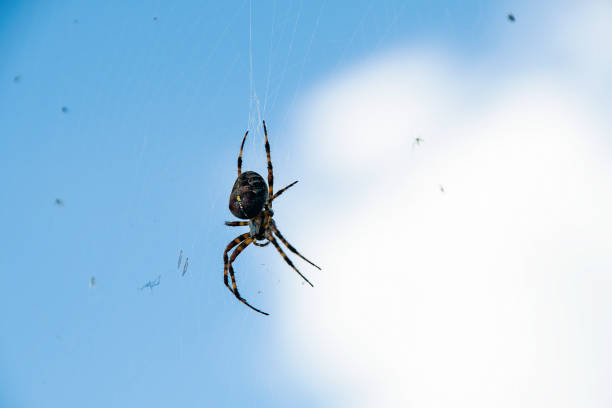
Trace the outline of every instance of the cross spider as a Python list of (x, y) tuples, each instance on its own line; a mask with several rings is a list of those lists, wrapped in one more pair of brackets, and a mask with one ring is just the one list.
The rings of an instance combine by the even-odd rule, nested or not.
[[(283, 236), (278, 229), (273, 219), (272, 201), (297, 182), (292, 183), (273, 194), (273, 173), (266, 125), (264, 120), (263, 125), (265, 137), (265, 148), (267, 157), (268, 179), (267, 190), (265, 181), (258, 173), (251, 171), (241, 172), (243, 147), (249, 131), (244, 134), (238, 158), (238, 176), (231, 191), (229, 203), (229, 208), (232, 214), (238, 218), (249, 221), (225, 221), (226, 226), (249, 226), (250, 231), (240, 235), (227, 245), (223, 255), (224, 267), (224, 283), (236, 298), (255, 311), (267, 315), (269, 314), (252, 306), (239, 294), (232, 264), (241, 252), (250, 244), (262, 247), (272, 243), (283, 258), (307, 283), (313, 286), (311, 282), (303, 275), (299, 271), (285, 254), (276, 240), (275, 235), (293, 253), (320, 270), (320, 268), (300, 254)], [(228, 284), (228, 271), (231, 278), (233, 289)], [(236, 248), (228, 259), (228, 252), (237, 246)], [(264, 240), (266, 243), (257, 243)]]

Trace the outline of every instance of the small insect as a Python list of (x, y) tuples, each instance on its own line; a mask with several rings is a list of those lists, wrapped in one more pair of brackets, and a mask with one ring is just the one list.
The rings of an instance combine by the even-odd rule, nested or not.
[(514, 22), (516, 21), (515, 16), (511, 13), (509, 13), (508, 12), (507, 17), (510, 22)]
[(154, 281), (149, 281), (139, 289), (142, 290), (146, 288), (150, 288), (152, 291), (153, 287), (154, 287), (159, 285), (160, 283), (161, 275), (158, 275), (157, 279)]
[(61, 111), (63, 113), (68, 113), (68, 108), (66, 106), (62, 106)]
[(62, 199), (58, 198), (55, 199), (55, 204), (62, 207), (64, 206), (64, 203)]
[[(265, 148), (267, 159), (268, 185), (258, 173), (251, 171), (242, 172), (242, 153), (248, 130), (243, 137), (237, 162), (238, 168), (238, 176), (231, 191), (229, 203), (230, 212), (236, 217), (246, 221), (225, 221), (226, 226), (249, 226), (250, 231), (240, 235), (228, 244), (223, 254), (224, 268), (224, 284), (236, 298), (254, 311), (267, 315), (269, 314), (250, 305), (239, 293), (232, 264), (241, 252), (252, 243), (257, 246), (262, 247), (267, 245), (271, 242), (282, 257), (309, 285), (314, 286), (294, 265), (281, 248), (275, 236), (292, 252), (307, 262), (320, 270), (322, 269), (304, 257), (287, 241), (277, 228), (273, 218), (272, 201), (289, 188), (297, 183), (297, 180), (273, 194), (273, 170), (270, 153), (270, 148), (265, 120), (263, 122), (265, 141)], [(235, 246), (236, 248), (228, 259), (228, 254)], [(229, 284), (228, 271), (232, 282), (232, 288)], [(265, 241), (265, 243), (260, 243), (256, 241)]]
[(178, 260), (177, 270), (181, 269), (180, 268), (180, 266), (182, 261), (183, 251), (181, 248)]
[(153, 21), (157, 21), (157, 17), (153, 17)]
[(414, 145), (420, 146), (420, 145), (424, 140), (422, 138), (418, 137), (414, 139), (413, 146), (414, 148)]
[(21, 75), (17, 75), (13, 78), (13, 82), (15, 83), (19, 83), (21, 80)]
[(96, 285), (96, 280), (94, 276), (92, 276), (89, 281), (89, 288), (94, 288)]
[(184, 276), (187, 271), (189, 263), (189, 259), (187, 256), (182, 273), (181, 277), (182, 276)]
[(439, 185), (440, 190), (443, 194), (445, 191), (445, 190), (443, 186), (441, 185)]

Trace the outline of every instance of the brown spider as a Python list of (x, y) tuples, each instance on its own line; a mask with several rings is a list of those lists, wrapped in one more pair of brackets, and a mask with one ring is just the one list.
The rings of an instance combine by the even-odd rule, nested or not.
[[(248, 134), (248, 130), (243, 138), (238, 159), (238, 177), (235, 182), (230, 195), (229, 208), (232, 214), (238, 218), (249, 221), (225, 221), (226, 226), (249, 226), (250, 231), (240, 235), (227, 245), (223, 255), (224, 267), (224, 283), (236, 298), (252, 309), (265, 315), (269, 314), (252, 306), (239, 294), (232, 264), (239, 254), (250, 244), (262, 247), (272, 243), (283, 258), (306, 282), (313, 286), (311, 282), (303, 275), (299, 271), (282, 250), (274, 235), (293, 253), (320, 270), (320, 268), (300, 254), (283, 236), (278, 229), (273, 219), (272, 201), (279, 196), (286, 190), (297, 183), (296, 181), (281, 189), (273, 195), (273, 171), (270, 154), (270, 148), (265, 121), (263, 121), (263, 125), (265, 137), (265, 148), (267, 157), (268, 177), (267, 190), (265, 181), (258, 173), (251, 171), (241, 172), (243, 147)], [(233, 289), (229, 286), (228, 277), (228, 271), (231, 278)], [(237, 245), (237, 247), (228, 259), (228, 252)], [(266, 243), (257, 243), (264, 240)]]

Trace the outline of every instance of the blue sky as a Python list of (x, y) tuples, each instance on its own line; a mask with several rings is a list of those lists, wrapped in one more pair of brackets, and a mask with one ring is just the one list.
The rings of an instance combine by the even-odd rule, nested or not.
[[(486, 91), (502, 106), (514, 83), (524, 90), (550, 74), (570, 90), (583, 89), (588, 95), (579, 100), (595, 114), (609, 106), (610, 81), (605, 79), (611, 62), (581, 53), (582, 45), (565, 47), (559, 27), (567, 23), (569, 33), (582, 27), (566, 18), (573, 9), (550, 2), (528, 7), (528, 2), (439, 1), (431, 2), (370, 1), (250, 2), (39, 2), (0, 2), (0, 175), (2, 182), (0, 224), (5, 232), (0, 241), (0, 405), (9, 407), (72, 406), (354, 406), (345, 390), (366, 380), (351, 371), (351, 347), (339, 340), (328, 343), (342, 348), (340, 363), (323, 350), (327, 336), (351, 337), (350, 331), (332, 335), (324, 328), (339, 327), (322, 317), (339, 316), (325, 297), (341, 274), (341, 262), (353, 259), (349, 252), (331, 253), (345, 222), (354, 225), (369, 208), (347, 212), (343, 201), (360, 181), (367, 197), (379, 194), (375, 177), (356, 180), (341, 167), (369, 161), (359, 150), (377, 147), (339, 133), (322, 136), (324, 126), (351, 122), (349, 89), (355, 89), (369, 113), (377, 110), (362, 95), (376, 95), (377, 86), (361, 88), (365, 80), (383, 84), (387, 69), (372, 68), (380, 77), (358, 75), (408, 49), (408, 67), (413, 56), (424, 83), (413, 79), (405, 94), (414, 89), (417, 100), (428, 101), (428, 89), (454, 100), (480, 95), (481, 101), (469, 100), (467, 112), (444, 101), (445, 124), (461, 114), (475, 120), (484, 104)], [(235, 263), (242, 295), (272, 316), (258, 316), (235, 300), (222, 284), (222, 250), (242, 229), (225, 227), (222, 222), (232, 218), (227, 208), (240, 139), (246, 129), (252, 130), (245, 149), (245, 168), (263, 173), (265, 166), (261, 118), (269, 125), (277, 189), (299, 178), (300, 182), (275, 205), (276, 219), (286, 238), (324, 270), (319, 271), (297, 260), (300, 270), (315, 282), (315, 288), (306, 287), (271, 248), (248, 248)], [(425, 121), (406, 133), (406, 141), (386, 140), (396, 122), (389, 120), (378, 136), (385, 153), (411, 142), (417, 132), (433, 147), (436, 134)], [(412, 152), (403, 167), (411, 174), (445, 174), (438, 167), (429, 167)], [(469, 168), (471, 161), (441, 148), (429, 157), (438, 164), (445, 155)], [(176, 267), (180, 249), (191, 263), (184, 278)], [(362, 231), (372, 238), (380, 227), (364, 223)], [(137, 290), (160, 275), (160, 285), (151, 290)], [(316, 109), (319, 105), (338, 113), (331, 119)], [(448, 95), (431, 83), (449, 83)], [(513, 25), (505, 19), (510, 10), (518, 17)], [(462, 138), (440, 139), (458, 147)], [(303, 303), (321, 301), (310, 313)], [(589, 38), (596, 50), (606, 44)], [(336, 224), (333, 214), (342, 214), (343, 224)], [(405, 188), (409, 198), (422, 191)], [(371, 163), (386, 163), (377, 155)], [(354, 166), (354, 174), (368, 166)], [(93, 275), (97, 285), (87, 287)], [(372, 374), (381, 368), (372, 362)]]

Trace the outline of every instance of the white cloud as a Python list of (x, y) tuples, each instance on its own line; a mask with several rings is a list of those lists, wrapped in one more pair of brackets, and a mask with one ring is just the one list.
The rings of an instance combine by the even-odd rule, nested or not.
[(612, 37), (612, 3), (607, 0), (592, 0), (584, 2), (577, 2), (568, 10), (564, 8), (556, 19), (556, 26), (554, 27), (557, 49), (566, 56), (568, 61), (586, 70), (589, 74), (606, 75), (609, 82), (609, 76), (612, 72), (612, 47), (609, 42)]
[[(375, 59), (320, 85), (304, 103), (301, 116), (296, 120), (296, 139), (304, 141), (299, 154), (309, 160), (302, 165), (310, 180), (299, 187), (308, 204), (293, 211), (309, 215), (308, 228), (297, 247), (325, 270), (307, 273), (315, 282), (315, 289), (290, 291), (283, 317), (288, 355), (312, 386), (335, 395), (329, 406), (508, 407), (603, 407), (612, 405), (612, 355), (609, 350), (612, 339), (612, 191), (610, 158), (603, 152), (606, 127), (591, 112), (587, 97), (563, 90), (563, 82), (553, 77), (473, 78), (438, 56), (423, 56), (404, 52)], [(305, 222), (282, 220), (288, 231)], [(425, 140), (420, 146), (412, 146), (415, 136)]]

